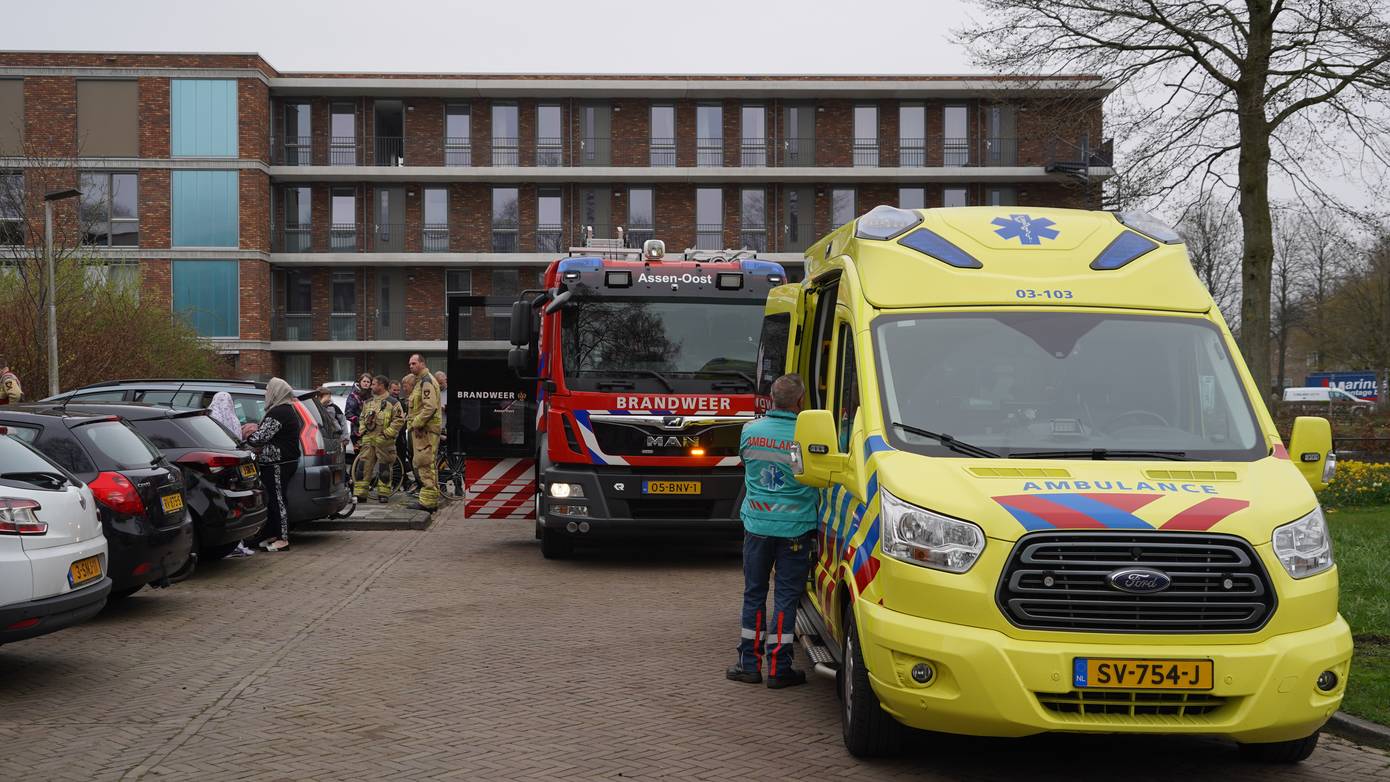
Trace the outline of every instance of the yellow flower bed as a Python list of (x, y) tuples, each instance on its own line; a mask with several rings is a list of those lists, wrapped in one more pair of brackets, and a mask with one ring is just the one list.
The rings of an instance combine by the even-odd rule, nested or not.
[(1390, 464), (1347, 461), (1338, 463), (1333, 480), (1319, 495), (1322, 505), (1330, 507), (1360, 507), (1382, 505), (1390, 505)]

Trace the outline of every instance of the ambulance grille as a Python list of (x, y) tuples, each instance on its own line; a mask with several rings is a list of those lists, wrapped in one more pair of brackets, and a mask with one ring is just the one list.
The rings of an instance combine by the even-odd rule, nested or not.
[(1136, 717), (1157, 716), (1187, 718), (1204, 716), (1227, 705), (1226, 698), (1205, 693), (1137, 691), (1118, 690), (1098, 691), (1074, 691), (1062, 693), (1034, 693), (1040, 705), (1052, 712), (1083, 717), (1108, 716)]
[[(1042, 532), (1025, 535), (1015, 546), (999, 580), (997, 602), (1006, 618), (1019, 628), (1087, 632), (1173, 634), (1254, 632), (1263, 627), (1274, 611), (1276, 600), (1267, 572), (1248, 542), (1226, 535), (1167, 532), (1080, 532)], [(1129, 593), (1111, 586), (1107, 577), (1118, 570), (1137, 567), (1160, 570), (1172, 580), (1168, 589), (1149, 593)]]

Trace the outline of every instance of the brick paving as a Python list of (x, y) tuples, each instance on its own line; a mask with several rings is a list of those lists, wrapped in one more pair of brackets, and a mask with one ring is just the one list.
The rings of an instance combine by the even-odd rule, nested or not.
[(299, 537), (290, 553), (214, 563), (172, 590), (141, 593), (84, 627), (0, 649), (0, 780), (232, 779), (261, 780), (400, 779), (701, 779), (988, 779), (1071, 780), (1098, 776), (1138, 779), (1390, 780), (1390, 756), (1328, 736), (1312, 760), (1295, 768), (1245, 766), (1228, 745), (1208, 740), (1057, 736), (1005, 741), (919, 735), (900, 758), (872, 763), (855, 762), (841, 747), (834, 691), (828, 680), (779, 692), (723, 680), (735, 641), (739, 584), (737, 551), (672, 547), (608, 552), (569, 562), (544, 562), (524, 524), (464, 521), (456, 504), (427, 532), (319, 532)]

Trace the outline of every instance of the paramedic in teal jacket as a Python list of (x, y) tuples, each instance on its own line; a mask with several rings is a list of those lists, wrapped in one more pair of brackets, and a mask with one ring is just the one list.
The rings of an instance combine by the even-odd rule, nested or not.
[[(800, 376), (788, 374), (778, 378), (771, 386), (772, 409), (767, 415), (743, 426), (739, 451), (745, 471), (745, 496), (740, 513), (745, 530), (743, 564), (745, 581), (738, 662), (725, 673), (729, 680), (755, 684), (763, 682), (763, 659), (767, 659), (767, 687), (776, 689), (806, 683), (804, 672), (793, 669), (796, 614), (810, 568), (819, 497), (819, 491), (796, 481), (792, 468), (792, 452), (797, 414), (801, 409), (805, 388)], [(775, 564), (776, 582), (772, 612), (766, 612), (766, 601)]]

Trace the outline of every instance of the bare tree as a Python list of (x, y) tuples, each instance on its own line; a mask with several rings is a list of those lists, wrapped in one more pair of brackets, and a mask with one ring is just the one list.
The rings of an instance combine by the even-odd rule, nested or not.
[(1177, 229), (1184, 239), (1193, 268), (1210, 293), (1215, 303), (1234, 331), (1239, 331), (1240, 293), (1240, 259), (1237, 218), (1227, 201), (1208, 196), (1185, 209), (1177, 221)]
[(1332, 335), (1329, 327), (1328, 308), (1329, 301), (1351, 264), (1354, 256), (1358, 251), (1353, 240), (1354, 234), (1342, 216), (1333, 210), (1321, 208), (1303, 210), (1295, 219), (1293, 230), (1297, 232), (1299, 244), (1305, 257), (1304, 277), (1307, 287), (1307, 316), (1304, 327), (1318, 349), (1319, 362), (1325, 361), (1326, 347)]
[(1270, 334), (1276, 361), (1274, 384), (1281, 392), (1285, 384), (1289, 344), (1290, 338), (1295, 330), (1304, 327), (1308, 317), (1307, 284), (1307, 269), (1308, 263), (1299, 228), (1299, 213), (1278, 215), (1275, 220), (1275, 254), (1272, 272)]
[(1327, 319), (1337, 327), (1328, 329), (1327, 340), (1340, 362), (1355, 368), (1380, 369), (1390, 365), (1390, 227), (1386, 227), (1358, 253), (1355, 261), (1346, 272), (1327, 302)]
[(1110, 116), (1112, 132), (1126, 142), (1130, 157), (1123, 161), (1122, 175), (1138, 183), (1151, 183), (1154, 197), (1188, 186), (1204, 192), (1223, 187), (1237, 192), (1242, 229), (1241, 346), (1254, 378), (1262, 389), (1270, 388), (1271, 288), (1275, 253), (1270, 195), (1271, 167), (1290, 179), (1300, 193), (1326, 203), (1336, 203), (1309, 171), (1310, 162), (1325, 171), (1328, 161), (1384, 165), (1390, 161), (1390, 29), (1384, 4), (1373, 0), (978, 0), (986, 16), (957, 34), (981, 67), (1008, 74), (1079, 72), (1100, 75), (1115, 84), (1121, 105)]

